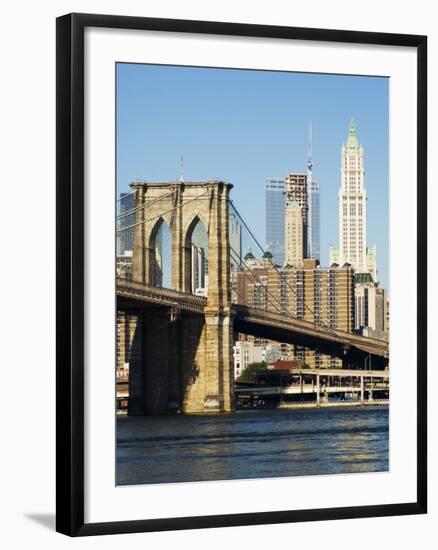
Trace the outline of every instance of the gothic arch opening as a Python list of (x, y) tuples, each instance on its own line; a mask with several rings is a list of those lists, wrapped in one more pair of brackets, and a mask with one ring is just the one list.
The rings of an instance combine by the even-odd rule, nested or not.
[(187, 231), (185, 247), (186, 251), (186, 287), (191, 293), (203, 296), (207, 296), (208, 286), (208, 234), (204, 224), (197, 215), (191, 223)]
[(161, 217), (155, 225), (151, 233), (149, 245), (150, 255), (150, 279), (153, 286), (168, 288), (172, 288), (172, 233), (167, 223)]

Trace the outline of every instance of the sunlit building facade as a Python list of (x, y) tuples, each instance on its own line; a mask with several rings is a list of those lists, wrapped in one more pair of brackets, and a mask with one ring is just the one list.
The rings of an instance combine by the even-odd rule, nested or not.
[(304, 239), (303, 230), (303, 220), (302, 207), (295, 202), (287, 202), (285, 210), (285, 266), (301, 267), (303, 262)]
[(341, 186), (339, 190), (339, 264), (349, 263), (357, 272), (364, 272), (368, 271), (366, 248), (366, 202), (367, 198), (364, 181), (364, 151), (358, 140), (354, 120), (351, 119), (346, 143), (342, 145), (341, 162)]
[[(256, 259), (251, 255), (251, 265), (232, 276), (232, 286), (235, 290), (233, 297), (233, 301), (269, 311), (280, 313), (294, 318), (319, 324), (328, 328), (350, 332), (354, 331), (354, 271), (348, 264), (329, 268), (320, 268), (316, 259), (304, 259), (301, 268), (285, 267), (281, 269), (274, 269), (267, 258)], [(281, 343), (282, 356), (286, 359), (294, 359), (313, 367), (341, 367), (342, 363), (339, 358), (321, 354), (317, 351)], [(269, 341), (263, 341), (260, 345), (267, 345)], [(247, 274), (245, 269), (250, 269), (251, 273)]]

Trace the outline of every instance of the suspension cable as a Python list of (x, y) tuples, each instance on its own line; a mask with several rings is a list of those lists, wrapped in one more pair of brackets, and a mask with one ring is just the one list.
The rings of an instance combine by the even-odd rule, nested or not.
[(237, 290), (238, 289), (232, 289), (232, 291), (236, 293), (238, 297), (242, 300), (244, 306), (245, 305), (250, 308), (252, 307), (243, 297)]
[(173, 208), (159, 214), (151, 218), (137, 222), (129, 226), (123, 228), (117, 229), (117, 233), (130, 229), (139, 225), (144, 224), (159, 218), (166, 214), (170, 213), (176, 210), (181, 207), (183, 207), (192, 202), (199, 199), (204, 196), (208, 193), (210, 193), (210, 188), (206, 191), (198, 196), (188, 200), (178, 205)]
[[(253, 283), (258, 283), (262, 285), (265, 291), (267, 296), (272, 297), (272, 294), (268, 290), (267, 285), (264, 284), (251, 269), (247, 265), (244, 260), (243, 261), (248, 268), (248, 272), (241, 272), (244, 276), (251, 277)], [(280, 302), (278, 302), (280, 308), (274, 303), (269, 300), (266, 301), (271, 304), (276, 310), (279, 314), (283, 315), (282, 307)], [(236, 261), (236, 256), (238, 259), (238, 255), (234, 249), (230, 246), (230, 250), (235, 257), (233, 261)], [(286, 310), (287, 314), (291, 317), (290, 313)], [(251, 306), (254, 307), (256, 306)]]
[[(231, 199), (228, 199), (233, 209), (254, 241), (261, 251), (265, 253), (265, 251), (253, 233), (244, 220)], [(342, 340), (347, 343), (350, 343), (346, 339), (339, 335), (335, 330), (330, 327), (325, 323), (318, 317), (320, 326), (324, 328), (329, 332)], [(312, 309), (307, 305), (303, 298), (303, 304), (306, 309), (312, 314), (314, 320), (314, 324), (317, 324), (314, 319), (317, 317)], [(287, 277), (285, 277), (284, 280), (289, 289), (292, 291), (295, 296), (297, 296), (296, 290), (288, 284)], [(278, 268), (270, 258), (267, 258), (275, 270), (279, 272)]]
[(176, 192), (176, 190), (172, 190), (172, 191), (159, 197), (155, 198), (155, 200), (148, 201), (141, 205), (133, 208), (120, 214), (115, 217), (118, 218), (116, 219), (125, 217), (132, 214), (137, 211), (145, 208), (150, 206), (155, 203), (168, 197)]

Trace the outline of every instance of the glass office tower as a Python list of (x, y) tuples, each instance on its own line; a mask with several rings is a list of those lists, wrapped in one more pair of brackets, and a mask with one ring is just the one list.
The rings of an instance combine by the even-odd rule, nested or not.
[(133, 212), (135, 205), (135, 195), (132, 193), (120, 193), (120, 203), (119, 210), (120, 214), (119, 221), (119, 230), (120, 228), (118, 246), (119, 248), (118, 255), (125, 255), (125, 252), (133, 251), (134, 231), (134, 227), (130, 227), (135, 224), (135, 212)]
[(276, 178), (267, 178), (266, 183), (266, 245), (273, 256), (273, 261), (277, 264), (282, 266), (284, 263), (284, 250), (285, 228), (285, 184), (284, 179)]
[(311, 212), (311, 218), (310, 222), (311, 224), (309, 257), (320, 260), (320, 192), (319, 183), (312, 180), (309, 201)]

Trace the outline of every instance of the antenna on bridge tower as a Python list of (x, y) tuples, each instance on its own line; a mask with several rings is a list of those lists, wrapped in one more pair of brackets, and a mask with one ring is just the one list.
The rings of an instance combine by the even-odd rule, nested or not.
[(184, 182), (184, 161), (183, 156), (181, 156), (180, 163), (180, 181), (183, 182)]

